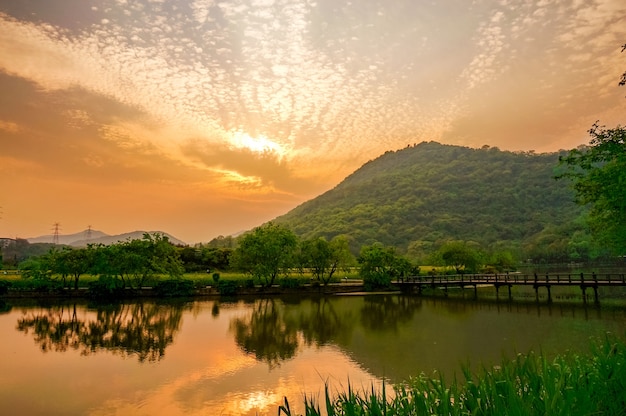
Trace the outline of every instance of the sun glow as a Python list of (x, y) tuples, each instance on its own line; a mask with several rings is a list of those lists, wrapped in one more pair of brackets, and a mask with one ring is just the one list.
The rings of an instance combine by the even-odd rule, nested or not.
[(264, 154), (269, 153), (274, 154), (282, 158), (287, 152), (281, 145), (269, 139), (265, 135), (260, 135), (255, 138), (244, 132), (237, 131), (232, 134), (231, 143), (236, 147), (242, 149), (246, 149), (256, 153)]

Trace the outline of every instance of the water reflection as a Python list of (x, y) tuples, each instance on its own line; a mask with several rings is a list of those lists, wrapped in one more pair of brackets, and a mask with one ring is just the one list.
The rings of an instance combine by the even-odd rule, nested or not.
[[(284, 395), (297, 402), (304, 392), (323, 395), (324, 383), (331, 382), (331, 388), (339, 388), (349, 380), (356, 386), (367, 386), (384, 378), (389, 383), (397, 383), (422, 373), (431, 374), (435, 369), (449, 381), (468, 360), (475, 367), (499, 363), (502, 356), (539, 349), (548, 354), (587, 348), (589, 337), (602, 336), (607, 330), (622, 334), (626, 324), (626, 309), (526, 302), (497, 302), (386, 295), (281, 298), (223, 302), (204, 300), (183, 304), (135, 303), (116, 305), (53, 304), (45, 306), (11, 300), (12, 310), (0, 316), (0, 356), (11, 358), (0, 361), (0, 413), (41, 415), (58, 414), (190, 416), (212, 414), (258, 416), (275, 415)], [(41, 351), (70, 351), (65, 354), (42, 354)], [(68, 376), (77, 389), (66, 389)], [(110, 351), (114, 354), (93, 354), (99, 351)], [(39, 348), (33, 348), (33, 338)]]
[[(355, 309), (338, 309), (334, 306), (339, 303), (336, 299), (324, 298), (290, 301), (271, 299), (262, 299), (252, 303), (249, 314), (231, 319), (230, 328), (240, 349), (247, 354), (253, 355), (257, 360), (265, 362), (272, 368), (295, 356), (300, 346), (324, 346), (332, 343), (341, 344), (341, 340), (350, 339), (358, 323), (369, 332), (395, 332), (403, 325), (411, 321), (421, 305), (421, 299), (414, 297), (407, 297), (392, 295), (382, 295), (364, 297), (355, 315)], [(212, 314), (219, 313), (219, 309), (214, 306)]]
[(73, 304), (28, 311), (17, 321), (17, 330), (31, 334), (42, 352), (75, 350), (80, 351), (82, 356), (105, 350), (124, 357), (134, 355), (141, 362), (152, 362), (160, 360), (165, 355), (165, 349), (173, 342), (175, 334), (179, 329), (183, 312), (183, 304), (127, 303), (97, 306), (95, 314), (79, 313), (79, 308), (82, 312), (84, 307)]
[(417, 297), (413, 297), (389, 295), (366, 297), (363, 307), (360, 312), (362, 325), (369, 330), (377, 332), (396, 332), (400, 326), (409, 322), (413, 319), (414, 315), (421, 306), (421, 298)]
[(297, 328), (291, 320), (285, 319), (284, 308), (279, 307), (277, 302), (273, 297), (256, 301), (247, 317), (238, 317), (232, 320), (231, 327), (237, 344), (245, 353), (252, 354), (259, 360), (267, 363), (272, 367), (294, 356), (298, 347)]

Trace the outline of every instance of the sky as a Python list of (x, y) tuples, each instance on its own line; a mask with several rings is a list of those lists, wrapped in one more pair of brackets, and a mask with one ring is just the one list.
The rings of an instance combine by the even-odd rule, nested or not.
[(56, 222), (61, 234), (78, 233), (90, 227), (112, 235), (137, 230), (161, 230), (191, 244), (253, 228), (334, 187), (364, 163), (388, 151), (427, 141), (474, 147), (490, 146), (512, 151), (552, 152), (589, 143), (588, 129), (597, 121), (610, 127), (626, 123), (626, 89), (617, 86), (626, 65), (626, 5), (623, 0), (393, 0), (0, 0), (0, 237), (27, 238), (51, 233)]

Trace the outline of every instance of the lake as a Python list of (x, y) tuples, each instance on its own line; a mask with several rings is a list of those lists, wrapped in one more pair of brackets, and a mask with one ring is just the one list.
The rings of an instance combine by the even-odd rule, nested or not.
[(496, 365), (505, 356), (540, 350), (549, 355), (571, 350), (587, 352), (591, 339), (610, 332), (623, 336), (626, 330), (626, 307), (601, 308), (587, 305), (460, 300), (386, 294), (339, 296), (315, 298), (269, 298), (241, 301), (157, 301), (108, 304), (73, 302), (0, 301), (0, 406), (4, 415), (275, 415), (285, 395), (294, 409), (302, 413), (302, 394), (320, 395), (328, 382), (332, 390), (344, 388), (348, 382), (358, 387), (380, 386), (382, 379), (394, 384), (423, 372), (430, 375), (436, 369), (449, 380), (468, 362), (473, 368)]

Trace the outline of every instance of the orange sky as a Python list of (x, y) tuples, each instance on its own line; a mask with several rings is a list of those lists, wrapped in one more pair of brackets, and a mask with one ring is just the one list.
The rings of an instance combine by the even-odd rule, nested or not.
[(477, 147), (487, 144), (507, 150), (556, 151), (588, 142), (587, 130), (597, 120), (609, 126), (624, 122), (626, 90), (616, 86), (626, 67), (626, 54), (619, 53), (626, 40), (626, 6), (622, 0), (525, 1), (521, 0), (448, 1), (324, 0), (0, 0), (0, 237), (31, 237), (51, 233), (53, 223), (60, 223), (63, 235), (91, 228), (113, 234), (138, 230), (163, 230), (191, 244), (255, 227), (330, 189), (365, 162), (389, 151), (426, 140)]

